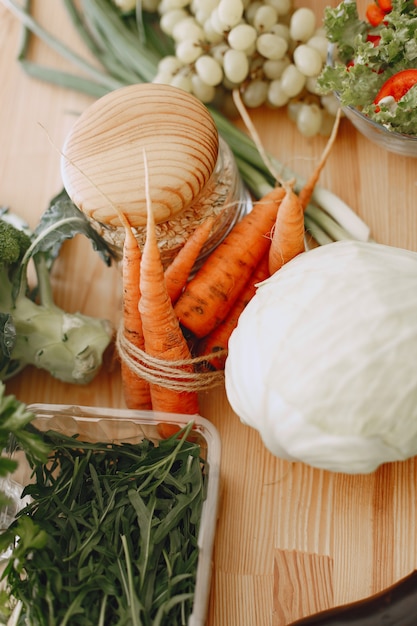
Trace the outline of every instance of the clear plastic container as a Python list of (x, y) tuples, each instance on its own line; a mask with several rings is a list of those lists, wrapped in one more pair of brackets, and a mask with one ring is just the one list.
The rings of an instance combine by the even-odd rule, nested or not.
[[(198, 541), (199, 551), (193, 609), (188, 621), (188, 626), (203, 626), (206, 621), (208, 606), (212, 568), (212, 556), (218, 512), (221, 448), (220, 437), (215, 427), (203, 417), (121, 409), (68, 405), (32, 404), (27, 408), (37, 416), (34, 424), (39, 430), (44, 431), (52, 429), (68, 436), (79, 435), (79, 440), (119, 443), (123, 442), (138, 443), (145, 439), (150, 439), (157, 445), (161, 438), (158, 432), (158, 424), (169, 424), (182, 427), (193, 421), (193, 441), (199, 444), (202, 456), (208, 469), (206, 498), (203, 504)], [(24, 457), (20, 457), (17, 475), (13, 477), (13, 486), (16, 493), (16, 480), (23, 485), (29, 481), (30, 469)], [(14, 623), (11, 618), (9, 625)]]

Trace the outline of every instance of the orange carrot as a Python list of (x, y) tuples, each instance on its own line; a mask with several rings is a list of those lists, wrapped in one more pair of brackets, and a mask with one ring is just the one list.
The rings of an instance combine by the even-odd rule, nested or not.
[[(164, 361), (168, 365), (176, 365), (176, 362), (188, 361), (191, 357), (187, 343), (183, 335), (166, 288), (164, 277), (164, 270), (155, 232), (155, 228), (148, 185), (146, 180), (145, 188), (148, 212), (147, 216), (146, 239), (142, 254), (140, 276), (140, 292), (139, 309), (141, 317), (146, 352), (149, 357)], [(155, 380), (150, 382), (150, 387), (153, 411), (192, 414), (198, 414), (198, 397), (195, 391), (172, 388), (159, 383), (158, 376), (162, 373), (158, 363), (155, 369)], [(181, 367), (177, 366), (187, 374), (193, 371), (192, 364)], [(144, 154), (145, 173), (147, 177), (147, 162)], [(171, 383), (182, 383), (177, 378)]]
[[(120, 216), (125, 229), (125, 235), (122, 264), (123, 304), (123, 333), (125, 340), (137, 348), (144, 351), (144, 342), (141, 319), (138, 308), (140, 294), (139, 279), (141, 254), (137, 241), (125, 216)], [(148, 382), (136, 374), (129, 366), (126, 360), (122, 358), (121, 362), (122, 384), (124, 397), (127, 408), (134, 409), (148, 410), (152, 408), (150, 390)]]
[(228, 235), (210, 255), (194, 277), (189, 281), (175, 306), (175, 311), (181, 324), (199, 338), (206, 336), (225, 318), (254, 269), (270, 245), (269, 233), (275, 221), (279, 205), (285, 194), (283, 187), (276, 187), (253, 205), (252, 211), (236, 224)]
[(204, 245), (207, 241), (215, 221), (215, 216), (210, 216), (197, 226), (184, 245), (165, 270), (165, 280), (167, 289), (172, 302), (175, 303), (178, 299), (190, 276), (192, 270)]
[(330, 136), (319, 162), (297, 196), (293, 190), (293, 182), (283, 183), (286, 192), (276, 219), (272, 232), (271, 245), (269, 253), (269, 268), (270, 274), (275, 273), (280, 267), (305, 250), (304, 235), (304, 213), (310, 201), (321, 173), (326, 163), (332, 147), (336, 138), (341, 114), (339, 110)]
[(215, 358), (210, 358), (209, 364), (216, 369), (224, 369), (229, 339), (238, 322), (239, 316), (255, 294), (258, 284), (269, 277), (269, 270), (268, 266), (269, 256), (268, 251), (262, 258), (252, 274), (248, 282), (243, 288), (229, 313), (223, 321), (207, 336), (201, 340), (198, 350), (199, 355), (209, 355), (218, 352), (222, 354)]
[(275, 224), (272, 232), (271, 243), (269, 250), (269, 274), (274, 274), (280, 267), (305, 250), (304, 237), (304, 212), (303, 207), (299, 198), (293, 190), (293, 183), (289, 183), (285, 185), (286, 189), (285, 195), (280, 205)]

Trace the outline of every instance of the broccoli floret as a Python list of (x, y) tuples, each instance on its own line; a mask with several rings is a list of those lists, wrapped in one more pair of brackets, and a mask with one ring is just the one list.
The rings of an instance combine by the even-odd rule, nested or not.
[(31, 244), (31, 240), (27, 233), (22, 230), (15, 228), (12, 224), (0, 219), (0, 263), (6, 266), (11, 265), (19, 261)]
[[(58, 379), (68, 383), (85, 384), (91, 381), (101, 367), (104, 352), (112, 339), (113, 329), (108, 321), (87, 316), (80, 313), (69, 314), (54, 304), (50, 273), (54, 261), (64, 240), (81, 233), (89, 237), (106, 262), (110, 265), (111, 255), (106, 244), (101, 240), (80, 211), (73, 205), (64, 192), (53, 200), (35, 231), (16, 227), (4, 212), (0, 214), (0, 380), (7, 380), (29, 364), (44, 369)], [(27, 281), (27, 265), (32, 259), (36, 273), (37, 284), (29, 289)]]

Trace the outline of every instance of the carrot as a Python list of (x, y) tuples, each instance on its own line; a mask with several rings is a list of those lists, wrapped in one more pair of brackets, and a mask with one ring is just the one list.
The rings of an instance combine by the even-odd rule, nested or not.
[(305, 250), (304, 237), (304, 211), (299, 197), (293, 190), (293, 182), (285, 184), (286, 190), (285, 195), (280, 205), (275, 224), (272, 231), (271, 244), (269, 250), (269, 274), (274, 274), (280, 267)]
[(180, 323), (197, 337), (201, 338), (207, 335), (226, 317), (251, 274), (270, 245), (269, 233), (275, 221), (279, 205), (285, 194), (283, 187), (276, 187), (254, 204), (252, 211), (236, 224), (227, 236), (211, 254), (193, 278), (189, 281), (174, 308)]
[(264, 255), (252, 274), (249, 280), (242, 290), (229, 313), (223, 321), (204, 338), (201, 341), (198, 348), (199, 356), (208, 355), (219, 352), (219, 356), (215, 358), (210, 358), (209, 364), (216, 369), (224, 369), (229, 339), (238, 322), (239, 316), (255, 294), (258, 284), (269, 277), (269, 271), (268, 267), (269, 255), (267, 251)]
[(277, 215), (276, 222), (272, 230), (271, 244), (269, 252), (269, 270), (271, 275), (277, 271), (280, 267), (305, 250), (304, 235), (304, 213), (312, 197), (314, 190), (331, 150), (337, 135), (341, 113), (339, 109), (329, 139), (318, 163), (310, 177), (297, 195), (293, 190), (294, 180), (281, 185), (285, 188), (285, 195)]
[(192, 270), (204, 245), (207, 241), (215, 221), (215, 216), (210, 216), (197, 226), (184, 245), (165, 270), (165, 278), (166, 286), (171, 300), (174, 304), (178, 299), (190, 276)]
[[(123, 312), (123, 335), (125, 340), (140, 350), (144, 350), (144, 340), (141, 319), (138, 308), (140, 294), (139, 279), (141, 253), (137, 241), (125, 216), (119, 215), (125, 229), (125, 237), (123, 249), (122, 268)], [(148, 410), (152, 408), (150, 390), (148, 382), (136, 374), (127, 362), (126, 358), (121, 359), (121, 373), (123, 393), (127, 408), (134, 409)]]
[[(147, 215), (146, 238), (142, 253), (140, 276), (140, 291), (139, 310), (141, 315), (146, 354), (155, 359), (166, 361), (166, 365), (174, 365), (191, 359), (190, 352), (172, 305), (164, 280), (164, 270), (155, 232), (155, 226), (147, 180), (145, 186), (147, 206)], [(172, 380), (172, 384), (177, 383), (180, 388), (172, 388), (159, 383), (159, 376), (162, 371), (156, 363), (154, 380), (150, 381), (150, 388), (153, 410), (163, 412), (193, 414), (198, 414), (198, 397), (195, 391), (184, 390), (184, 380)], [(177, 367), (187, 373), (193, 372), (193, 366), (189, 364)], [(147, 176), (147, 162), (144, 154), (145, 175)]]

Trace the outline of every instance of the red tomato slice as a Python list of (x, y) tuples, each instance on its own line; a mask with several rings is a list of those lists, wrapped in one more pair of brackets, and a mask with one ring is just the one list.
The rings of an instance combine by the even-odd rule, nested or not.
[(367, 37), (367, 41), (372, 42), (374, 46), (377, 46), (379, 44), (381, 37), (380, 35), (376, 35), (368, 34)]
[(392, 1), (390, 0), (376, 0), (380, 8), (386, 13), (390, 12), (392, 9)]
[(374, 104), (379, 103), (381, 99), (390, 96), (394, 97), (397, 102), (408, 92), (410, 88), (417, 84), (417, 69), (408, 69), (399, 72), (391, 77), (383, 84), (374, 100)]
[(385, 16), (385, 12), (376, 4), (369, 4), (366, 9), (366, 17), (368, 21), (371, 25), (375, 27), (382, 23)]

